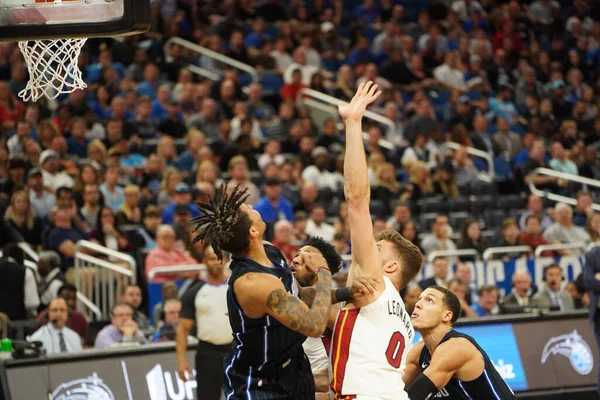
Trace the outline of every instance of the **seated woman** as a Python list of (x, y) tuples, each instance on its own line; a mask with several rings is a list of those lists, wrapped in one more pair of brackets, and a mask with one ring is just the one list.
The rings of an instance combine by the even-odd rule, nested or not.
[(432, 179), (425, 163), (421, 161), (415, 161), (409, 164), (410, 185), (407, 185), (406, 190), (401, 196), (401, 200), (416, 202), (422, 198), (434, 195), (434, 189)]
[[(382, 163), (376, 172), (377, 179), (376, 184), (372, 190), (372, 198), (383, 201), (387, 205), (392, 200), (399, 200), (401, 189), (401, 184), (396, 179), (394, 165), (390, 163)], [(387, 213), (390, 213), (389, 209)]]
[(101, 245), (113, 250), (123, 252), (131, 252), (132, 248), (126, 236), (116, 228), (116, 220), (113, 212), (110, 207), (105, 206), (100, 209), (97, 228), (93, 230), (90, 235), (93, 241), (94, 241)]
[(126, 225), (141, 224), (142, 218), (141, 210), (139, 206), (140, 200), (140, 188), (136, 185), (127, 185), (124, 189), (125, 200), (117, 213), (116, 218), (117, 226)]
[[(479, 253), (480, 257), (486, 249), (490, 246), (486, 239), (481, 236), (481, 227), (480, 222), (471, 216), (465, 223), (462, 230), (461, 236), (458, 242), (458, 249), (475, 249)], [(461, 262), (475, 261), (475, 256), (460, 256), (459, 258)]]
[(26, 191), (22, 190), (17, 190), (12, 194), (10, 205), (5, 214), (6, 220), (10, 228), (14, 230), (14, 233), (21, 236), (21, 240), (27, 242), (35, 249), (41, 245), (41, 236), (42, 230), (40, 218), (34, 217), (34, 212), (31, 206), (29, 197)]
[(459, 196), (459, 192), (454, 173), (454, 167), (450, 161), (446, 161), (440, 165), (437, 170), (433, 177), (434, 193), (437, 195), (442, 195), (447, 199), (451, 198), (455, 198)]

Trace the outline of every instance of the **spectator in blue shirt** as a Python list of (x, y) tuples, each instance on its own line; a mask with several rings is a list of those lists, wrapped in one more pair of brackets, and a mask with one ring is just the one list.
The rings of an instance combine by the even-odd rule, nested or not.
[(159, 70), (157, 66), (153, 64), (147, 64), (144, 70), (144, 81), (138, 86), (137, 91), (138, 96), (147, 96), (154, 100), (157, 96), (157, 92), (160, 85), (159, 76)]
[(71, 136), (67, 142), (67, 152), (72, 155), (74, 155), (82, 159), (87, 158), (87, 149), (89, 142), (85, 137), (87, 126), (86, 122), (84, 118), (75, 118), (72, 123), (71, 132)]
[(264, 222), (268, 223), (272, 223), (282, 219), (290, 221), (294, 221), (293, 207), (290, 201), (282, 197), (281, 196), (281, 184), (277, 178), (270, 178), (266, 181), (265, 190), (265, 196), (263, 197), (255, 204), (254, 209), (259, 212)]
[(498, 89), (497, 97), (491, 97), (489, 100), (490, 112), (488, 115), (489, 119), (500, 117), (506, 118), (509, 123), (513, 124), (518, 114), (516, 107), (512, 101), (511, 102), (513, 87), (508, 83), (500, 83)]
[(113, 62), (112, 54), (110, 50), (106, 49), (101, 51), (98, 57), (98, 63), (87, 66), (86, 71), (86, 82), (94, 83), (101, 80), (102, 76), (102, 71), (104, 67), (113, 67), (117, 73), (119, 78), (124, 77), (125, 73), (125, 69), (122, 63), (117, 62)]
[(153, 100), (152, 105), (152, 110), (150, 116), (151, 119), (158, 119), (162, 120), (167, 118), (168, 114), (167, 107), (170, 101), (171, 95), (169, 86), (166, 84), (161, 84), (158, 89), (155, 100)]
[(186, 138), (188, 143), (187, 149), (182, 153), (180, 154), (175, 163), (177, 169), (183, 172), (191, 172), (193, 167), (196, 162), (196, 157), (198, 152), (201, 148), (205, 146), (205, 138), (204, 134), (200, 131), (192, 128), (188, 133)]
[(247, 49), (254, 49), (258, 51), (261, 48), (263, 40), (270, 38), (265, 33), (265, 23), (263, 19), (259, 17), (254, 21), (253, 28), (253, 32), (247, 35), (244, 41), (244, 43)]
[(361, 24), (367, 25), (371, 25), (375, 24), (379, 21), (380, 17), (380, 11), (376, 4), (374, 0), (364, 0), (363, 4), (357, 6), (354, 14), (357, 21)]
[(369, 42), (367, 37), (363, 35), (359, 35), (356, 46), (350, 53), (346, 62), (351, 66), (355, 66), (360, 63), (368, 64), (376, 61), (374, 56), (371, 53), (369, 47)]
[(73, 208), (60, 208), (56, 207), (50, 212), (54, 226), (49, 233), (47, 249), (55, 251), (61, 256), (61, 269), (63, 272), (74, 266), (75, 244), (80, 240), (89, 240), (89, 236), (84, 232), (75, 227), (72, 222), (73, 212)]
[(493, 285), (483, 285), (479, 290), (479, 298), (477, 304), (473, 305), (472, 309), (477, 315), (481, 317), (486, 316), (490, 316), (498, 313), (498, 288)]
[(183, 183), (179, 183), (176, 187), (174, 196), (173, 197), (173, 201), (164, 211), (162, 217), (162, 224), (172, 225), (174, 221), (175, 209), (177, 205), (188, 205), (191, 213), (192, 217), (196, 217), (201, 215), (199, 210), (192, 202), (192, 196), (190, 188), (187, 184)]

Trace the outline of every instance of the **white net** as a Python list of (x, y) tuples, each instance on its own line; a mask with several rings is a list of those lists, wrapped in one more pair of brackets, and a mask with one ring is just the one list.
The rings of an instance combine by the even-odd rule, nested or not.
[(43, 95), (52, 99), (63, 93), (69, 93), (79, 89), (85, 89), (87, 85), (82, 78), (82, 74), (78, 66), (78, 60), (80, 52), (87, 39), (82, 37), (74, 39), (32, 40), (19, 42), (19, 47), (26, 61), (30, 78), (26, 88), (19, 92), (19, 96), (25, 101), (36, 101)]

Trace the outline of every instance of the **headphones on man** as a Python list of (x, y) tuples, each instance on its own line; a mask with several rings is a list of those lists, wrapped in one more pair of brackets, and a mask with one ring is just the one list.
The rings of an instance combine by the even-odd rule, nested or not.
[(562, 271), (562, 268), (557, 264), (551, 264), (543, 268), (543, 274), (542, 281), (546, 283), (546, 279), (547, 271), (550, 269), (556, 268), (560, 270), (561, 272), (561, 278), (564, 282), (566, 279)]

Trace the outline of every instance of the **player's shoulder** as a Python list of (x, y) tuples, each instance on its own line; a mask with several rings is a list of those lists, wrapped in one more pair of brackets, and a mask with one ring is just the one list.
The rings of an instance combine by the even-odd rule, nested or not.
[(234, 290), (238, 293), (249, 293), (258, 294), (265, 291), (269, 291), (276, 287), (283, 285), (280, 279), (273, 275), (268, 273), (258, 272), (248, 272), (237, 279), (234, 284)]
[(451, 357), (472, 355), (474, 352), (478, 352), (478, 350), (474, 344), (470, 340), (465, 337), (457, 336), (458, 337), (453, 337), (440, 344), (434, 352), (434, 356), (437, 355), (441, 356), (442, 355)]

